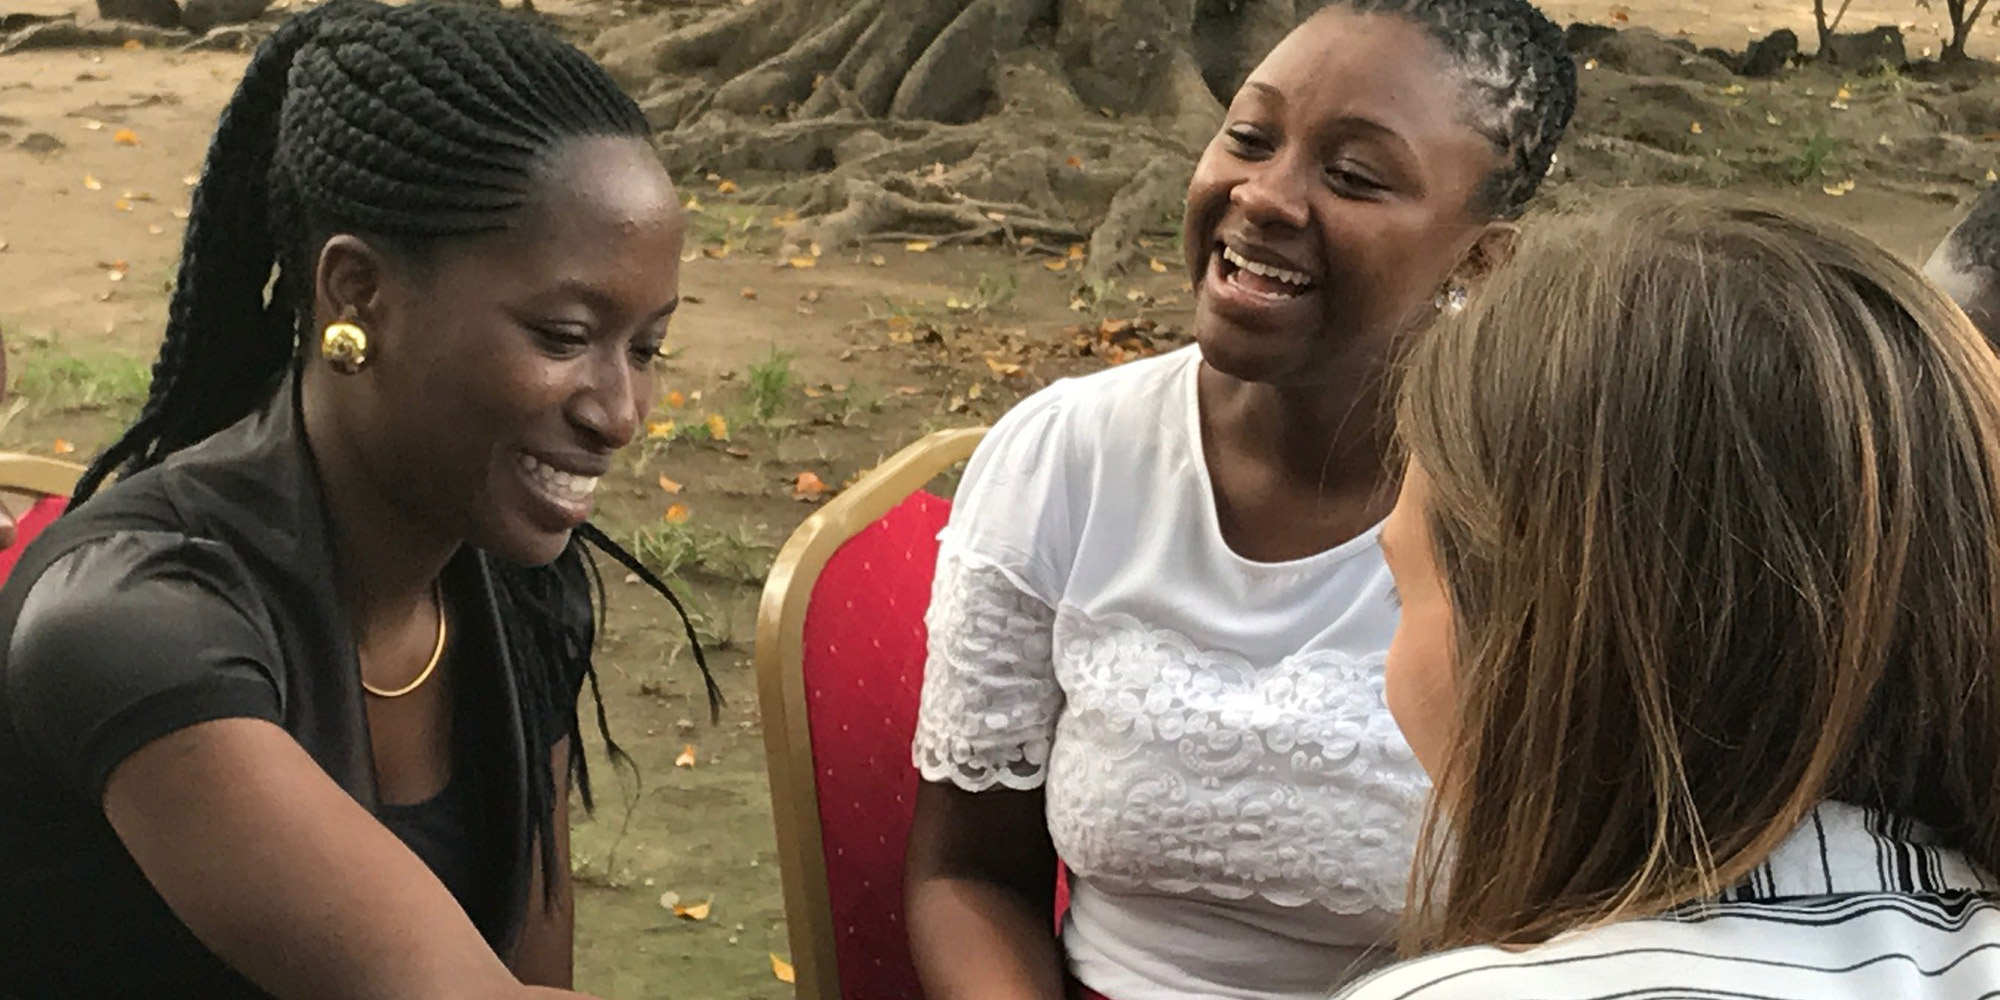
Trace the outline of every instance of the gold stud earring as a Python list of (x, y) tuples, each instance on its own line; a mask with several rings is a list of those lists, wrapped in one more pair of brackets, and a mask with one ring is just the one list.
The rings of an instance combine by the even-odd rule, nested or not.
[(323, 332), (321, 348), (322, 356), (337, 373), (351, 375), (360, 371), (368, 362), (368, 339), (364, 330), (353, 322), (342, 321), (328, 325)]

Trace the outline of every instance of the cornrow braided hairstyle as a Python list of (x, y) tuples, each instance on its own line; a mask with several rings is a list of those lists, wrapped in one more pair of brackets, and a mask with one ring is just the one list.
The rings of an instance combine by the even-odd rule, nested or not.
[(1527, 0), (1332, 0), (1325, 9), (1403, 16), (1423, 28), (1461, 72), (1472, 97), (1472, 123), (1504, 157), (1504, 164), (1488, 178), (1480, 195), (1483, 208), (1499, 218), (1518, 217), (1539, 188), (1577, 105), (1577, 71), (1560, 28)]
[[(532, 197), (538, 167), (568, 140), (599, 136), (647, 137), (644, 115), (593, 61), (552, 35), (499, 12), (432, 1), (393, 8), (370, 0), (333, 0), (288, 22), (259, 48), (220, 120), (193, 200), (164, 342), (153, 368), (150, 393), (134, 424), (92, 463), (73, 494), (80, 505), (114, 472), (135, 473), (239, 421), (263, 404), (300, 355), (311, 320), (314, 256), (330, 235), (350, 232), (419, 262), (438, 242), (502, 229)], [(546, 567), (494, 567), (529, 747), (549, 746), (560, 734), (545, 732), (559, 695), (587, 680), (596, 701), (598, 728), (615, 760), (630, 761), (610, 739), (590, 654), (604, 605), (603, 587), (585, 544), (608, 554), (667, 598), (680, 614), (715, 717), (723, 701), (684, 609), (667, 585), (593, 525), (584, 525), (558, 560)], [(553, 777), (546, 767), (529, 766), (529, 808), (534, 812), (549, 903), (556, 884)], [(576, 712), (569, 715), (572, 777), (587, 807), (593, 804)]]

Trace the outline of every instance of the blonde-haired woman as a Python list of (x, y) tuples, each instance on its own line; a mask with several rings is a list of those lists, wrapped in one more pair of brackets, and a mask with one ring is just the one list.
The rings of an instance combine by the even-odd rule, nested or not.
[(1417, 348), (1399, 412), (1411, 470), (1383, 541), (1405, 608), (1386, 669), (1388, 703), (1438, 789), (1412, 895), (1413, 945), (1455, 949), (1393, 968), (1353, 989), (1354, 1000), (1660, 997), (1974, 999), (2000, 991), (2000, 802), (2000, 363), (1958, 309), (1912, 270), (1857, 235), (1740, 203), (1649, 195), (1597, 214), (1540, 227), (1464, 318)]

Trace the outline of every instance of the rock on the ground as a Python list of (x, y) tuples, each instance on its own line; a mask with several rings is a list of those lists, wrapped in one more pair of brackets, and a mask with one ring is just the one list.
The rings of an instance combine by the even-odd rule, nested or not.
[(1606, 67), (1630, 74), (1685, 79), (1708, 83), (1722, 83), (1734, 76), (1727, 67), (1695, 52), (1693, 44), (1682, 39), (1670, 39), (1648, 29), (1639, 28), (1615, 32), (1596, 43), (1587, 51)]
[(1865, 33), (1833, 35), (1821, 56), (1834, 65), (1857, 70), (1873, 69), (1883, 66), (1899, 69), (1907, 65), (1907, 50), (1902, 32), (1897, 26), (1881, 26)]
[(221, 25), (238, 24), (256, 19), (270, 6), (272, 0), (188, 0), (182, 14), (182, 22), (187, 29), (199, 33), (203, 33)]
[(1577, 22), (1572, 24), (1565, 30), (1565, 38), (1568, 48), (1575, 54), (1591, 53), (1606, 40), (1617, 35), (1618, 30), (1612, 27), (1585, 22)]
[(108, 20), (125, 21), (165, 28), (181, 27), (182, 21), (182, 11), (176, 0), (96, 0), (96, 8), (100, 17)]
[(65, 144), (54, 135), (44, 132), (35, 132), (27, 135), (17, 143), (17, 147), (28, 153), (44, 156), (58, 152), (65, 148)]
[(1746, 77), (1767, 78), (1778, 75), (1800, 55), (1799, 38), (1791, 29), (1780, 29), (1750, 45), (1744, 54), (1738, 71)]

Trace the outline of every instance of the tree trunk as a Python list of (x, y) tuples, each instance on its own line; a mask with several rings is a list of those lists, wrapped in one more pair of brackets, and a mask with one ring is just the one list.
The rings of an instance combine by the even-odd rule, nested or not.
[[(1094, 284), (1129, 257), (1129, 245), (1174, 212), (1187, 165), (1220, 125), (1224, 103), (1269, 48), (1322, 0), (758, 0), (700, 22), (665, 31), (658, 20), (616, 28), (599, 40), (599, 55), (627, 88), (644, 93), (650, 119), (675, 129), (661, 143), (675, 169), (802, 168), (818, 174), (810, 202), (820, 210), (797, 228), (796, 239), (837, 244), (922, 233), (947, 238), (1011, 238), (1023, 243), (1096, 234), (1088, 274)], [(947, 171), (945, 158), (912, 164), (903, 152), (949, 148), (964, 157)]]
[(1966, 50), (1970, 35), (1986, 8), (1988, 0), (1947, 0), (1947, 9), (1952, 31), (1951, 37), (1943, 50), (1942, 57), (1945, 61), (1963, 61), (1968, 58)]

